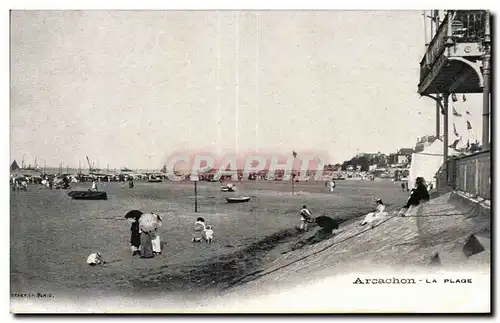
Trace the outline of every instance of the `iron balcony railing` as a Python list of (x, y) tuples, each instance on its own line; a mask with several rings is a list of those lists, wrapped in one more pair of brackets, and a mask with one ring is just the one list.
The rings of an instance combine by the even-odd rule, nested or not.
[(486, 11), (482, 10), (455, 10), (448, 11), (432, 40), (426, 49), (426, 51), (420, 63), (420, 82), (422, 82), (439, 59), (444, 54), (445, 50), (448, 46), (452, 46), (456, 43), (482, 43), (485, 32), (485, 23)]

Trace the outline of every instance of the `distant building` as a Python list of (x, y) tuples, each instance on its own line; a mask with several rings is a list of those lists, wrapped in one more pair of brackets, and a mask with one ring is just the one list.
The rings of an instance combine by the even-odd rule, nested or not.
[(387, 158), (387, 163), (390, 165), (398, 164), (397, 163), (398, 160), (397, 155), (398, 157), (397, 153), (391, 153)]
[(414, 152), (414, 149), (410, 148), (401, 148), (397, 153), (397, 164), (407, 164), (411, 162), (411, 157)]

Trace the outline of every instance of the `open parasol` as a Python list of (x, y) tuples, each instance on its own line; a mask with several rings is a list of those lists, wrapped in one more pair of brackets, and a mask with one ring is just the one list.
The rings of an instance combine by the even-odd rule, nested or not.
[(131, 210), (133, 211), (129, 211), (125, 216), (125, 219), (135, 219), (140, 218), (143, 214), (144, 213), (138, 210)]
[(147, 213), (149, 214), (142, 214), (140, 218), (139, 219), (139, 229), (145, 232), (152, 232), (161, 227), (162, 220), (161, 219), (157, 214), (151, 213)]
[(163, 222), (163, 221), (162, 217), (157, 214), (153, 213), (150, 213), (156, 216), (158, 221), (158, 227), (162, 227), (161, 226)]

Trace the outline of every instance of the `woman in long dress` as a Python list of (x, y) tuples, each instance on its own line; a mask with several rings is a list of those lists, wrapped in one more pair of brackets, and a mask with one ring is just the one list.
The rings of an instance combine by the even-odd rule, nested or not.
[(416, 178), (415, 188), (413, 189), (411, 194), (404, 208), (408, 208), (413, 205), (414, 206), (416, 206), (423, 202), (429, 201), (430, 197), (426, 186), (424, 178), (420, 177)]
[(149, 232), (141, 231), (140, 236), (140, 240), (141, 258), (152, 258), (154, 257), (152, 241), (152, 236), (151, 232)]
[(140, 255), (141, 235), (140, 236), (139, 221), (139, 217), (137, 217), (131, 226), (131, 237), (130, 241), (131, 245), (131, 249), (133, 254), (133, 256), (138, 255)]
[(198, 217), (194, 225), (194, 232), (192, 238), (192, 242), (202, 241), (204, 233), (204, 232), (206, 229), (206, 225), (205, 221), (202, 217)]
[[(152, 246), (153, 252), (156, 256), (156, 254), (161, 254), (161, 242), (160, 237), (158, 233), (158, 228), (156, 228), (152, 234)], [(158, 220), (161, 226), (162, 220), (162, 219), (159, 215), (155, 214)]]

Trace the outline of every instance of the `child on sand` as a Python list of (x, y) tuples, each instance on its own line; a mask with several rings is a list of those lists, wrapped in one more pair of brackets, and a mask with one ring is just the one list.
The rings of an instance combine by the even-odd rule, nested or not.
[(376, 203), (377, 205), (376, 210), (375, 212), (377, 213), (381, 213), (385, 211), (385, 206), (382, 200), (380, 199), (376, 199)]
[(213, 232), (214, 234), (212, 227), (209, 225), (207, 225), (205, 230), (204, 231), (204, 238), (207, 243), (212, 243), (213, 239)]
[(89, 266), (94, 266), (99, 265), (103, 263), (101, 254), (98, 251), (97, 253), (93, 253), (88, 256), (87, 260), (87, 264), (91, 265)]
[(301, 219), (301, 223), (300, 228), (299, 230), (304, 232), (307, 231), (308, 222), (312, 221), (311, 220), (311, 212), (307, 209), (306, 205), (303, 205), (302, 210), (300, 211)]

